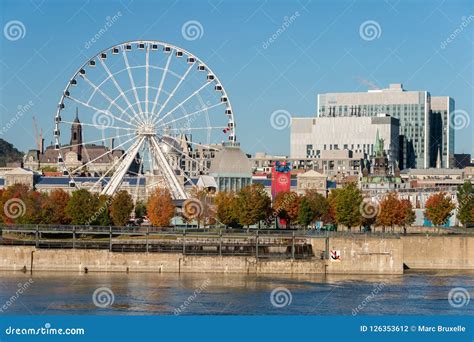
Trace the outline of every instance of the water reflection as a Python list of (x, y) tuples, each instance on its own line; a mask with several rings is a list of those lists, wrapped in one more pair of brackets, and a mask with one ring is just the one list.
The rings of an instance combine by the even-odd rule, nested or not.
[[(14, 272), (0, 272), (0, 307), (5, 303), (0, 314), (95, 314), (99, 315), (120, 314), (142, 315), (205, 314), (221, 315), (238, 314), (254, 315), (261, 314), (345, 315), (358, 314), (378, 315), (387, 314), (415, 314), (426, 315), (441, 314), (474, 315), (474, 303), (458, 308), (450, 307), (447, 297), (452, 287), (464, 287), (474, 297), (474, 271), (432, 271), (418, 272), (409, 271), (404, 275), (298, 275), (294, 276), (280, 275), (196, 274), (106, 273), (77, 273), (39, 272), (32, 275)], [(92, 300), (93, 292), (101, 286), (112, 290), (114, 298), (112, 306), (99, 309)], [(287, 305), (279, 306), (272, 302), (270, 297), (275, 289), (286, 289), (286, 294), (291, 297)], [(31, 278), (32, 285), (12, 301), (20, 285)]]

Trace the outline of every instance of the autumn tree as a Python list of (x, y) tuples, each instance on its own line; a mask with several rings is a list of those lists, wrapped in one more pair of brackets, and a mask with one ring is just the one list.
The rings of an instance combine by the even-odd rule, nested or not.
[(328, 223), (337, 224), (336, 213), (336, 207), (338, 195), (341, 193), (341, 189), (331, 189), (327, 200), (328, 204), (328, 210), (327, 214), (323, 217), (323, 222)]
[(458, 210), (457, 217), (462, 224), (466, 227), (469, 225), (474, 223), (474, 189), (470, 181), (465, 181), (463, 185), (458, 186), (457, 193)]
[(173, 203), (171, 195), (168, 189), (162, 188), (157, 188), (149, 198), (147, 204), (147, 209), (148, 217), (151, 222), (154, 226), (169, 226), (171, 220), (174, 216), (175, 212), (175, 207)]
[(443, 192), (439, 192), (430, 196), (426, 202), (425, 207), (425, 217), (429, 220), (436, 226), (441, 226), (447, 223), (452, 214), (452, 211), (456, 208), (450, 197)]
[(41, 204), (43, 197), (40, 193), (29, 189), (28, 186), (21, 184), (15, 184), (10, 186), (3, 191), (0, 200), (1, 209), (0, 210), (2, 221), (7, 224), (35, 224), (41, 222)]
[(126, 190), (122, 190), (115, 194), (110, 204), (110, 216), (114, 225), (117, 226), (123, 226), (127, 224), (129, 220), (134, 207), (132, 197)]
[(236, 200), (235, 193), (231, 192), (218, 192), (215, 198), (216, 212), (216, 216), (218, 221), (223, 224), (227, 227), (232, 226), (234, 227), (238, 225), (238, 216), (236, 210), (235, 204)]
[(256, 224), (268, 217), (271, 212), (271, 201), (262, 184), (252, 184), (243, 188), (237, 193), (235, 201), (238, 209), (237, 215), (240, 224), (248, 227), (251, 225)]
[(416, 216), (411, 202), (407, 199), (404, 199), (400, 200), (400, 208), (401, 216), (399, 224), (403, 227), (405, 232), (406, 232), (406, 227), (411, 225), (415, 222)]
[(362, 216), (360, 208), (363, 199), (361, 192), (357, 187), (356, 183), (349, 183), (342, 188), (338, 194), (336, 199), (335, 208), (335, 212), (336, 222), (345, 226), (351, 229), (351, 227), (360, 225), (362, 222)]
[(400, 201), (397, 194), (394, 192), (390, 192), (382, 200), (379, 205), (379, 211), (376, 219), (376, 223), (384, 227), (389, 226), (393, 229), (394, 225), (398, 225), (401, 223), (402, 215), (403, 215), (401, 211), (402, 209)]
[(300, 203), (302, 198), (295, 192), (287, 191), (289, 192), (281, 192), (277, 194), (273, 202), (273, 210), (277, 216), (282, 219), (286, 220), (287, 227), (291, 227), (291, 223), (297, 223)]
[(66, 211), (67, 206), (71, 196), (62, 189), (54, 189), (49, 195), (45, 196), (42, 205), (42, 223), (51, 224), (69, 224), (71, 220)]
[(100, 215), (99, 208), (100, 203), (97, 195), (91, 193), (85, 189), (80, 189), (73, 192), (71, 197), (66, 207), (66, 212), (67, 216), (71, 218), (71, 223), (77, 225), (92, 225), (97, 223), (97, 217)]

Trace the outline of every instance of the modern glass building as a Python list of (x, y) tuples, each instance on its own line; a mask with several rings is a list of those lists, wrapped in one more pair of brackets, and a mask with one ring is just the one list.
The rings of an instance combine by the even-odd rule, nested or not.
[[(321, 117), (362, 116), (376, 116), (382, 112), (400, 120), (399, 160), (399, 168), (425, 168), (434, 167), (436, 162), (436, 152), (432, 158), (432, 152), (436, 149), (435, 145), (442, 145), (442, 154), (446, 155), (454, 151), (454, 132), (448, 128), (449, 122), (449, 115), (454, 109), (454, 100), (449, 98), (449, 105), (442, 108), (446, 111), (446, 120), (440, 120), (441, 129), (431, 129), (431, 124), (436, 125), (432, 119), (431, 98), (429, 91), (407, 91), (403, 89), (402, 84), (390, 84), (389, 88), (364, 92), (334, 93), (318, 94), (317, 115)], [(446, 168), (449, 164), (442, 163)], [(446, 148), (443, 147), (446, 140)], [(445, 160), (450, 160), (446, 156)]]

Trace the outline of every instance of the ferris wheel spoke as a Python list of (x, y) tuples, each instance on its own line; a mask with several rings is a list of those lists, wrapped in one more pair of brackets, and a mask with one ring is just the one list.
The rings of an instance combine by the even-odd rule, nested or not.
[(157, 127), (165, 127), (172, 123), (182, 120), (197, 114), (208, 110), (225, 104), (224, 102), (219, 102), (219, 103), (206, 107), (194, 112), (186, 114), (186, 115), (160, 124), (160, 122), (163, 120), (160, 120), (156, 123)]
[[(81, 122), (81, 125), (84, 126), (88, 126), (100, 129), (117, 129), (129, 131), (135, 131), (135, 129), (130, 127), (125, 127), (111, 126), (105, 125), (93, 124)], [(70, 121), (61, 120), (60, 122), (62, 123), (71, 124), (71, 125), (75, 123)]]
[(186, 159), (193, 161), (197, 163), (201, 166), (203, 166), (207, 168), (203, 163), (203, 162), (193, 158), (188, 155), (182, 151), (178, 149), (174, 146), (170, 144), (163, 139), (162, 138), (162, 142), (174, 150)]
[(105, 115), (109, 115), (114, 118), (127, 124), (133, 127), (137, 126), (133, 124), (114, 115), (109, 111), (107, 110), (101, 109), (75, 98), (71, 96), (66, 97), (69, 99), (70, 99), (75, 102), (91, 109), (92, 109), (97, 112), (105, 113)]
[(120, 147), (133, 140), (137, 138), (135, 136), (131, 138), (122, 143), (115, 147), (109, 150), (95, 158), (91, 160), (79, 167), (73, 170), (71, 173), (74, 173), (84, 168), (108, 154), (109, 154), (116, 150)]
[[(136, 101), (138, 105), (139, 111), (141, 114), (142, 119), (144, 120), (143, 111), (141, 107), (141, 104), (138, 95), (137, 89), (134, 80), (131, 70), (127, 55), (125, 50), (122, 50), (122, 54), (124, 61), (126, 65), (126, 68), (129, 78), (132, 88)], [(134, 109), (135, 108), (131, 107), (132, 111), (135, 113)], [(126, 103), (130, 106), (132, 105), (128, 102)]]
[(206, 82), (208, 83), (203, 84), (200, 88), (195, 91), (171, 110), (166, 113), (162, 118), (158, 120), (158, 117), (155, 121), (155, 123), (161, 122), (163, 120), (177, 109), (181, 107), (183, 105), (190, 99), (196, 95), (211, 83), (210, 82)]
[(95, 183), (91, 189), (91, 191), (93, 191), (97, 185), (101, 184), (102, 182), (107, 176), (122, 160), (123, 159), (124, 159), (126, 155), (125, 153), (116, 160), (114, 162), (111, 166), (105, 173), (100, 176), (99, 180)]
[(229, 127), (227, 126), (208, 126), (206, 127), (196, 127), (182, 128), (184, 129), (178, 128), (169, 128), (170, 131), (176, 131), (181, 132), (189, 130), (211, 130), (216, 129), (214, 130), (221, 129), (225, 129)]
[(170, 165), (165, 155), (160, 146), (156, 136), (152, 136), (148, 138), (150, 139), (151, 150), (155, 157), (157, 162), (157, 166), (161, 169), (163, 177), (167, 183), (175, 199), (186, 199), (187, 197), (183, 187), (180, 183)]
[(82, 78), (94, 89), (94, 93), (92, 93), (87, 102), (88, 104), (91, 101), (95, 92), (99, 92), (107, 101), (109, 101), (110, 105), (114, 105), (122, 114), (122, 117), (125, 113), (129, 118), (131, 120), (135, 120), (138, 124), (141, 122), (137, 121), (136, 117), (133, 117), (120, 106), (106, 94), (95, 84), (86, 77), (86, 75), (81, 75)]
[(109, 195), (113, 195), (116, 191), (118, 187), (122, 184), (124, 178), (135, 158), (143, 143), (146, 137), (141, 137), (130, 146), (126, 152), (125, 157), (118, 166), (111, 178), (107, 184), (102, 191), (102, 194)]
[(136, 175), (137, 176), (135, 190), (134, 203), (136, 204), (138, 201), (138, 194), (141, 175), (141, 170), (143, 166), (143, 162), (145, 158), (145, 154), (147, 142), (146, 138), (144, 142), (143, 141), (142, 150), (141, 148), (142, 155), (140, 156), (140, 160), (139, 164), (138, 171), (137, 173), (131, 172), (131, 173)]
[[(85, 143), (73, 144), (72, 145), (70, 144), (63, 147), (60, 147), (59, 150), (65, 150), (71, 148), (71, 147), (82, 146), (85, 144), (90, 144), (98, 142), (102, 142), (106, 139), (101, 138), (103, 139), (100, 139), (89, 141)], [(124, 137), (128, 136), (133, 135), (136, 133), (134, 132), (132, 133), (130, 133), (118, 135), (117, 136), (107, 137), (109, 139), (115, 139)]]
[(174, 50), (172, 50), (168, 57), (165, 67), (165, 68), (162, 74), (158, 89), (156, 94), (151, 112), (152, 113), (154, 113), (156, 108), (156, 107), (165, 79), (168, 72), (171, 59), (172, 56), (174, 52)]
[[(99, 60), (104, 69), (107, 73), (114, 84), (120, 95), (131, 108), (136, 117), (141, 117), (135, 110), (131, 105), (129, 100), (113, 75), (110, 70), (107, 66), (102, 58), (99, 58)], [(127, 70), (130, 70), (128, 67)]]
[(210, 149), (217, 151), (219, 150), (219, 149), (210, 145), (202, 144), (190, 141), (187, 141), (185, 142), (196, 146), (207, 148)]
[(148, 112), (149, 102), (149, 45), (147, 45), (146, 50), (146, 64), (145, 71), (146, 69), (145, 82), (145, 114), (144, 114), (148, 121), (149, 116)]
[(167, 98), (156, 115), (156, 118), (158, 118), (161, 113), (164, 109), (168, 103), (173, 97), (175, 93), (183, 82), (195, 64), (195, 62), (193, 62), (188, 68), (185, 73), (181, 76), (177, 84), (170, 94), (169, 94)]

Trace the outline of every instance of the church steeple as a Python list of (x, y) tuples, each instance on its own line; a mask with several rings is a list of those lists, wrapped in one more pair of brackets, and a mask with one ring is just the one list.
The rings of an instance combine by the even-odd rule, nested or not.
[(71, 151), (77, 152), (76, 153), (78, 157), (78, 161), (82, 159), (82, 143), (83, 145), (82, 136), (82, 126), (79, 119), (78, 113), (78, 109), (76, 106), (75, 118), (72, 125), (71, 126), (71, 141), (70, 139)]

